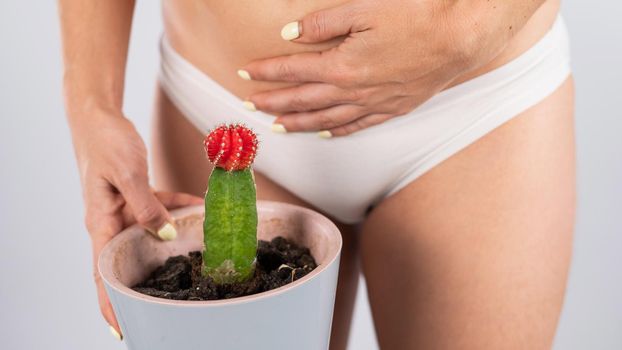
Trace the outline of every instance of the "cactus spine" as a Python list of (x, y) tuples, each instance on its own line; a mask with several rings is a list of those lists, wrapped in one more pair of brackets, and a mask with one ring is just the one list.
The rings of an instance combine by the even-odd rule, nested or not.
[(253, 275), (257, 246), (257, 222), (256, 189), (251, 167), (257, 151), (257, 140), (255, 134), (243, 125), (222, 125), (209, 133), (204, 142), (208, 159), (215, 165), (209, 179), (208, 190), (205, 197), (205, 218), (203, 228), (204, 233), (203, 274), (212, 278), (217, 283), (221, 284), (245, 281)]

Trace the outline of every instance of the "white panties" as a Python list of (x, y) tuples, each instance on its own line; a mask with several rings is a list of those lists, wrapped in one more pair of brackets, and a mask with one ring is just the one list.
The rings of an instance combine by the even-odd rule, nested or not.
[(187, 118), (203, 133), (221, 123), (241, 122), (252, 128), (258, 135), (260, 146), (254, 169), (314, 206), (344, 223), (356, 223), (364, 219), (367, 210), (384, 198), (393, 194), (435, 166), (499, 126), (542, 100), (557, 89), (570, 75), (568, 36), (562, 17), (558, 17), (551, 30), (530, 49), (514, 60), (494, 70), (441, 92), (410, 113), (345, 137), (326, 139), (318, 138), (315, 132), (279, 134), (269, 131), (275, 117), (264, 113), (247, 111), (240, 100), (179, 55), (163, 37), (161, 44), (161, 61), (160, 84), (172, 101)]

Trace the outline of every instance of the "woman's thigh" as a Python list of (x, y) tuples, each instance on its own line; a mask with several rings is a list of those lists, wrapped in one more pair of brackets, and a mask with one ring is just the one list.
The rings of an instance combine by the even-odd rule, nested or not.
[[(199, 196), (203, 196), (207, 187), (207, 182), (211, 168), (206, 158), (203, 148), (203, 135), (189, 122), (170, 100), (159, 86), (156, 92), (156, 98), (154, 122), (152, 133), (152, 148), (153, 168), (156, 181), (156, 188), (163, 190), (190, 193)], [(353, 307), (358, 283), (359, 269), (357, 233), (356, 227), (343, 224), (333, 220), (340, 229), (343, 239), (343, 247), (333, 323), (333, 333), (331, 339), (331, 349), (345, 349), (348, 337)], [(258, 199), (286, 202), (318, 210), (293, 194), (280, 186), (261, 173), (255, 172)]]
[(563, 300), (571, 251), (575, 204), (575, 160), (573, 118), (573, 83), (571, 77), (557, 91), (537, 105), (511, 120), (437, 166), (421, 177), (381, 203), (370, 214), (361, 232), (361, 253), (379, 344), (385, 349), (545, 349), (551, 346)]

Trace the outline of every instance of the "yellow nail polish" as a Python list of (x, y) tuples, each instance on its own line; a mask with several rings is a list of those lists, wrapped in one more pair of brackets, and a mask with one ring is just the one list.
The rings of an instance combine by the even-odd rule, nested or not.
[(249, 101), (243, 101), (243, 105), (247, 110), (252, 111), (256, 111), (256, 108), (253, 102)]
[(287, 133), (287, 131), (283, 124), (275, 123), (276, 124), (272, 124), (271, 129), (272, 132), (279, 133)]
[(324, 130), (317, 133), (318, 138), (319, 137), (325, 139), (331, 138), (333, 136), (331, 132), (327, 130)]
[(159, 229), (157, 233), (159, 237), (163, 240), (168, 241), (175, 239), (177, 236), (177, 232), (174, 226), (171, 223), (167, 223)]
[(288, 41), (293, 40), (299, 37), (300, 33), (299, 22), (295, 21), (297, 22), (291, 22), (287, 24), (282, 28), (281, 32), (281, 36), (283, 39)]
[(122, 341), (123, 339), (122, 335), (118, 333), (116, 329), (114, 327), (110, 326), (109, 327), (110, 332), (117, 340)]
[(241, 69), (237, 71), (237, 73), (239, 76), (241, 78), (245, 80), (251, 80), (251, 78), (249, 72), (245, 70), (241, 70)]

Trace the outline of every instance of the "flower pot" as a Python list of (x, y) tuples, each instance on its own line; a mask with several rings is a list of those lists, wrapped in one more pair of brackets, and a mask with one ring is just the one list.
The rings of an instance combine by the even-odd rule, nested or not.
[(157, 239), (138, 226), (129, 227), (109, 242), (100, 255), (98, 266), (127, 345), (128, 349), (143, 350), (186, 349), (324, 349), (328, 348), (336, 287), (341, 247), (341, 236), (336, 226), (325, 217), (311, 210), (289, 204), (265, 201), (258, 201), (258, 238), (266, 241), (280, 235), (310, 249), (318, 267), (302, 278), (280, 288), (254, 295), (224, 300), (202, 301), (179, 301), (156, 298), (133, 291), (130, 287), (142, 281), (158, 266), (171, 256), (184, 255), (203, 248), (202, 226), (204, 210), (201, 205), (172, 211), (178, 230), (178, 236), (175, 240), (166, 242)]

